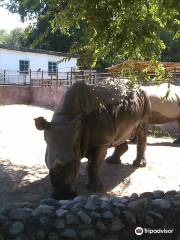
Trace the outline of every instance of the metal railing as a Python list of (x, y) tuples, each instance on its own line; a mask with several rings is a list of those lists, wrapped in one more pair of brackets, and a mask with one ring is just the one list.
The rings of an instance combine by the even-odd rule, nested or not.
[[(43, 71), (32, 71), (24, 72), (5, 70), (0, 70), (0, 85), (22, 85), (43, 86), (67, 86), (67, 87), (78, 81), (84, 81), (89, 84), (95, 84), (109, 77), (115, 77), (117, 76), (112, 74), (114, 73), (106, 72), (98, 72), (94, 70), (87, 70), (73, 71), (65, 72), (59, 71), (52, 73), (53, 72)], [(176, 75), (173, 75), (174, 83), (180, 83), (180, 71), (176, 71)], [(128, 77), (121, 77), (123, 78), (127, 78), (128, 80)], [(150, 76), (154, 78), (154, 75)]]

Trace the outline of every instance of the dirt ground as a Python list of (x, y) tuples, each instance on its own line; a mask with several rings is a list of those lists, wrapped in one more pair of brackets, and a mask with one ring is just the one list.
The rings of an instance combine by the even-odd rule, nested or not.
[[(50, 120), (52, 116), (53, 112), (44, 108), (22, 105), (8, 105), (6, 106), (0, 106), (0, 207), (6, 203), (25, 201), (31, 202), (35, 204), (42, 198), (49, 197), (51, 192), (51, 188), (48, 176), (48, 171), (44, 163), (45, 143), (43, 139), (43, 132), (37, 131), (34, 125), (34, 117), (43, 116)], [(147, 161), (147, 167), (138, 169), (135, 168), (131, 165), (136, 155), (136, 144), (129, 144), (129, 150), (122, 158), (122, 164), (114, 165), (109, 165), (104, 162), (101, 169), (101, 175), (104, 185), (104, 191), (97, 193), (101, 195), (129, 195), (134, 192), (139, 193), (147, 191), (152, 191), (160, 189), (165, 191), (172, 190), (180, 190), (180, 177), (179, 173), (180, 165), (180, 145), (172, 145), (173, 139), (167, 138), (153, 138), (149, 137), (146, 153)], [(95, 194), (87, 191), (84, 184), (87, 180), (87, 175), (86, 170), (87, 160), (83, 159), (81, 164), (80, 175), (77, 184), (78, 194)], [(109, 149), (107, 155), (111, 155), (114, 149)]]

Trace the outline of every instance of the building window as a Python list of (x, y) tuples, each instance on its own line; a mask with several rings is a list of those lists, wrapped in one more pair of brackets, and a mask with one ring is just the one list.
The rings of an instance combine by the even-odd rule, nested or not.
[(22, 73), (28, 73), (29, 71), (29, 61), (25, 60), (20, 60), (19, 63), (19, 71)]
[(56, 74), (57, 68), (57, 63), (55, 62), (48, 62), (48, 73), (51, 74)]

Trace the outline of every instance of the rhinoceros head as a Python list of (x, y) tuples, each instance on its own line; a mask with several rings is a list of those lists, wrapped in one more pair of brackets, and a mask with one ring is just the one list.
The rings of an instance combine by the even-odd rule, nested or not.
[(80, 143), (81, 121), (81, 116), (79, 116), (74, 119), (70, 121), (49, 122), (42, 117), (36, 118), (35, 121), (36, 128), (39, 130), (44, 130), (44, 137), (47, 144), (45, 159), (47, 166), (49, 169), (49, 174), (53, 190), (53, 197), (57, 199), (66, 199), (71, 198), (75, 196), (75, 192), (73, 189), (74, 181), (78, 174), (79, 170), (81, 154), (80, 149)]

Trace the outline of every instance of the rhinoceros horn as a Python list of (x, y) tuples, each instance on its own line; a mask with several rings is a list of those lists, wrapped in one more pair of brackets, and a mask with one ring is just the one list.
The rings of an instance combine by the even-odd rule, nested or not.
[(36, 128), (39, 130), (46, 130), (50, 127), (50, 123), (45, 119), (43, 118), (45, 117), (39, 117), (34, 119)]

